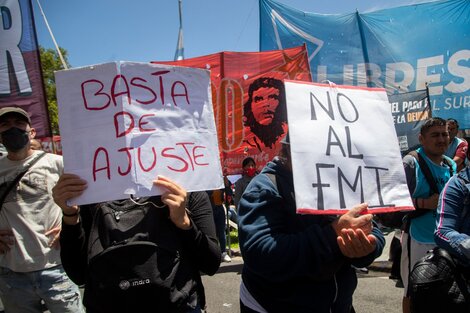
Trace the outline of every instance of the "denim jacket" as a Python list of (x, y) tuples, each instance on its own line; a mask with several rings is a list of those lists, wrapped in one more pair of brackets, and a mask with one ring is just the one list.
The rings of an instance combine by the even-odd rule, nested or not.
[(437, 210), (436, 223), (436, 229), (434, 235), (435, 240), (437, 245), (457, 257), (460, 262), (464, 265), (470, 267), (470, 175), (470, 166), (467, 167), (451, 178), (441, 192)]

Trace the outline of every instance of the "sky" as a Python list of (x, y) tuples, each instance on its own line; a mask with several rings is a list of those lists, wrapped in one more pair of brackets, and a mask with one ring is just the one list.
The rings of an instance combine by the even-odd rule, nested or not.
[[(69, 62), (73, 68), (115, 61), (128, 61), (141, 62), (174, 60), (179, 28), (178, 0), (32, 0), (39, 45), (48, 48), (54, 48), (54, 44), (38, 5), (37, 1), (40, 2), (52, 32), (59, 46), (67, 50)], [(225, 51), (254, 52), (259, 51), (259, 0), (182, 0), (182, 11), (184, 42), (184, 57), (189, 58)], [(276, 1), (302, 11), (324, 14), (343, 14), (358, 11), (362, 13), (416, 3), (425, 2), (419, 0), (279, 0)]]

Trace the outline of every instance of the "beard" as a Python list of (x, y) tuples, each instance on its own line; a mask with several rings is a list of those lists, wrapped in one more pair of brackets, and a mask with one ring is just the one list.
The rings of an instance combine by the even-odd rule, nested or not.
[(261, 140), (266, 147), (272, 148), (279, 138), (281, 136), (284, 134), (283, 123), (277, 121), (272, 123), (271, 125), (262, 125), (256, 122), (250, 128), (253, 133)]

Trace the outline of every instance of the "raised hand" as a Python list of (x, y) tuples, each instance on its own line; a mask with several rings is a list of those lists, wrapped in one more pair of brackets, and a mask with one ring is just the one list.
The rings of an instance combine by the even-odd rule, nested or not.
[(341, 235), (337, 237), (337, 241), (340, 249), (343, 255), (349, 258), (356, 258), (363, 257), (371, 253), (375, 250), (376, 246), (376, 240), (375, 236), (371, 235), (367, 235), (360, 229), (352, 230), (354, 229), (342, 229)]
[(363, 230), (366, 234), (370, 234), (373, 226), (372, 221), (373, 217), (372, 214), (366, 214), (368, 206), (365, 202), (354, 207), (340, 217), (331, 224), (338, 236), (341, 236), (342, 229), (359, 229)]
[[(57, 183), (52, 190), (52, 194), (54, 201), (62, 210), (64, 214), (64, 222), (68, 224), (69, 222), (74, 223), (78, 222), (78, 217), (79, 207), (75, 205), (70, 207), (67, 203), (67, 201), (73, 198), (80, 196), (87, 187), (86, 181), (82, 179), (78, 176), (73, 174), (62, 174)], [(66, 217), (67, 214), (71, 217)]]
[(161, 195), (161, 201), (169, 207), (169, 212), (171, 221), (180, 229), (189, 229), (191, 226), (191, 222), (188, 215), (186, 210), (187, 200), (187, 194), (186, 190), (171, 180), (167, 178), (162, 176), (158, 176), (158, 179), (154, 181), (154, 184), (160, 187), (164, 187), (167, 191)]

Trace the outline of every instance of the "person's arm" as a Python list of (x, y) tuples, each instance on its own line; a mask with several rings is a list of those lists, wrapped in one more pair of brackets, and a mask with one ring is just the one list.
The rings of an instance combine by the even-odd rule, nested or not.
[(88, 241), (89, 227), (91, 227), (91, 221), (90, 206), (82, 206), (80, 209), (80, 217), (78, 223), (68, 224), (64, 221), (68, 218), (64, 216), (60, 238), (62, 264), (67, 274), (78, 286), (86, 283), (88, 263)]
[(91, 216), (88, 208), (81, 208), (73, 205), (69, 206), (67, 201), (82, 194), (87, 187), (86, 182), (75, 175), (71, 174), (62, 174), (52, 191), (54, 201), (62, 210), (63, 214), (62, 227), (60, 236), (61, 252), (61, 258), (64, 269), (69, 277), (78, 285), (84, 284), (86, 280), (88, 259), (87, 244), (87, 235), (83, 226), (88, 223), (91, 224)]
[(163, 203), (167, 205), (169, 209), (170, 219), (179, 230), (182, 237), (185, 250), (199, 270), (209, 275), (213, 275), (219, 269), (221, 258), (221, 252), (215, 231), (215, 226), (213, 217), (212, 208), (209, 198), (206, 192), (196, 192), (188, 195), (185, 189), (166, 177), (159, 176), (154, 182), (155, 185), (166, 188), (167, 192), (163, 193), (161, 197)]
[(366, 267), (370, 265), (377, 258), (382, 254), (385, 244), (385, 238), (383, 234), (376, 223), (373, 221), (374, 226), (371, 232), (371, 235), (374, 236), (376, 245), (375, 248), (372, 253), (370, 253), (367, 255), (363, 257), (357, 258), (349, 258), (349, 262), (353, 265), (358, 268)]
[[(294, 232), (287, 229), (286, 219), (296, 218), (295, 213), (284, 207), (286, 203), (281, 197), (271, 181), (266, 175), (261, 174), (256, 177), (255, 182), (250, 184), (249, 190), (245, 192), (240, 201), (239, 212), (239, 234), (240, 246), (245, 263), (248, 269), (271, 281), (283, 281), (294, 278), (307, 276), (314, 279), (333, 275), (343, 263), (347, 262), (348, 258), (344, 256), (338, 244), (338, 235), (333, 224), (320, 225), (315, 223), (300, 231)], [(377, 249), (373, 251), (373, 255), (382, 249), (377, 244)]]
[(220, 265), (221, 259), (221, 251), (216, 234), (212, 208), (208, 196), (205, 192), (192, 192), (189, 196), (188, 205), (189, 215), (191, 222), (191, 227), (187, 230), (180, 230), (182, 236), (185, 249), (191, 257), (198, 269), (208, 275), (212, 275), (216, 273)]
[(460, 232), (463, 224), (467, 225), (469, 224), (468, 219), (470, 218), (469, 211), (464, 217), (464, 201), (466, 197), (468, 197), (469, 190), (461, 182), (457, 176), (453, 176), (448, 182), (441, 193), (439, 204), (437, 209), (436, 224), (436, 229), (434, 235), (435, 241), (438, 246), (448, 251), (459, 258), (463, 262), (468, 265), (470, 265), (470, 235)]

